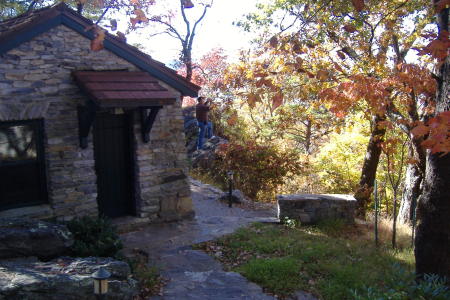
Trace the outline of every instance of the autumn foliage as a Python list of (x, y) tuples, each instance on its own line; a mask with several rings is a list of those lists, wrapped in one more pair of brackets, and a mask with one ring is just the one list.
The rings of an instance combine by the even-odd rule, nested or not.
[(209, 170), (210, 175), (226, 184), (226, 172), (230, 170), (234, 172), (234, 178), (235, 188), (240, 189), (244, 194), (253, 199), (263, 201), (271, 201), (277, 190), (285, 181), (288, 177), (299, 175), (303, 168), (302, 164), (298, 159), (298, 155), (291, 150), (282, 151), (271, 145), (260, 145), (253, 141), (246, 141), (246, 143), (239, 143), (233, 142), (221, 145), (217, 151), (217, 159), (212, 170)]

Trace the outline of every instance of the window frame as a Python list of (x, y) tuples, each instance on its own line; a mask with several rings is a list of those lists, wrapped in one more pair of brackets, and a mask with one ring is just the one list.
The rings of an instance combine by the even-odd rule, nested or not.
[[(4, 166), (16, 166), (30, 164), (36, 164), (38, 168), (38, 172), (39, 176), (38, 181), (38, 191), (37, 189), (38, 196), (36, 200), (32, 201), (13, 203), (15, 204), (3, 205), (0, 201), (0, 211), (17, 208), (33, 206), (48, 203), (47, 175), (46, 170), (45, 148), (44, 141), (44, 119), (39, 119), (24, 120), (4, 121), (0, 121), (0, 128), (28, 125), (31, 128), (36, 139), (35, 143), (36, 151), (36, 159), (28, 159), (17, 161), (8, 161), (0, 162), (0, 169)], [(1, 193), (0, 197), (2, 197)]]

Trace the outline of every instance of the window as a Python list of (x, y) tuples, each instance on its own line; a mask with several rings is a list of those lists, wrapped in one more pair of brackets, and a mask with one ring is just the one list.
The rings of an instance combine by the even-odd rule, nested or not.
[(47, 194), (45, 174), (45, 163), (43, 147), (43, 120), (30, 120), (28, 121), (0, 122), (0, 210), (32, 205), (43, 203), (47, 202)]

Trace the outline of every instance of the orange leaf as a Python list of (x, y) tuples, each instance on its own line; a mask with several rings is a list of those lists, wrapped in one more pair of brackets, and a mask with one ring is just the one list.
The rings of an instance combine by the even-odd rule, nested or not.
[(411, 130), (411, 133), (415, 136), (419, 137), (428, 134), (429, 130), (429, 127), (425, 125), (421, 124)]
[(344, 26), (343, 25), (343, 29), (348, 32), (351, 33), (353, 33), (357, 31), (356, 27), (354, 25), (348, 24)]
[(316, 75), (317, 79), (322, 80), (320, 81), (324, 81), (328, 79), (330, 74), (329, 75), (329, 71), (325, 70), (319, 70)]
[(351, 0), (354, 7), (358, 12), (361, 12), (365, 7), (365, 5), (364, 0)]
[(273, 111), (277, 108), (282, 105), (283, 101), (283, 94), (280, 92), (279, 92), (273, 96), (272, 99), (272, 111)]
[(231, 126), (235, 125), (238, 119), (238, 116), (236, 111), (228, 118), (227, 122), (229, 126)]
[(133, 28), (134, 28), (136, 24), (140, 22), (138, 18), (130, 18), (130, 22), (131, 22)]
[(96, 39), (91, 40), (91, 44), (90, 47), (92, 51), (99, 51), (103, 49), (104, 48), (103, 45), (103, 41), (100, 40), (99, 37), (94, 38)]
[(95, 26), (94, 29), (94, 38), (95, 39), (91, 40), (91, 50), (94, 51), (99, 51), (103, 49), (103, 42), (105, 38), (106, 34), (106, 33), (103, 29), (98, 26)]
[(344, 71), (340, 66), (339, 64), (335, 63), (334, 62), (334, 66), (336, 70), (342, 73), (344, 73)]
[[(142, 11), (144, 10), (139, 9), (135, 9), (134, 11), (134, 15), (135, 13), (136, 17), (131, 19), (135, 19), (136, 22), (147, 22), (149, 21), (144, 12)], [(133, 21), (132, 22), (133, 24)]]
[(247, 95), (247, 99), (248, 105), (252, 108), (254, 108), (256, 103), (261, 101), (260, 100), (260, 99), (258, 95), (253, 93)]

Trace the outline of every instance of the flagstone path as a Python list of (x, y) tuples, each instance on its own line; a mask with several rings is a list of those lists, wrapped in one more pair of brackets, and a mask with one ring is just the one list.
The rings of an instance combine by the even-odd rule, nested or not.
[(197, 243), (214, 239), (223, 235), (231, 233), (238, 228), (253, 222), (276, 222), (274, 208), (256, 210), (244, 209), (235, 205), (231, 208), (225, 203), (216, 200), (222, 192), (212, 186), (203, 184), (191, 179), (192, 196), (196, 217), (192, 220), (175, 223), (151, 225), (140, 231), (123, 234), (122, 239), (127, 249), (139, 248), (148, 253), (151, 262), (159, 267), (163, 277), (169, 280), (164, 289), (162, 296), (155, 296), (150, 299), (180, 300), (237, 299), (254, 299), (262, 300), (275, 298), (263, 293), (261, 288), (257, 285), (248, 281), (238, 273), (224, 271), (220, 263), (210, 256), (202, 251), (192, 249), (191, 245)]

